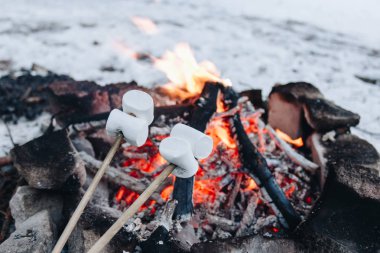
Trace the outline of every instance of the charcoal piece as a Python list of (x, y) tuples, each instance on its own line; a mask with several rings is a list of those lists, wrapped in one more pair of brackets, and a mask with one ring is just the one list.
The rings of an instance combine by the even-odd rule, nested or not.
[[(194, 105), (194, 108), (191, 114), (189, 125), (199, 131), (204, 132), (209, 121), (212, 116), (216, 111), (217, 104), (216, 104), (218, 95), (221, 85), (217, 83), (206, 83), (202, 92), (200, 96)], [(190, 218), (193, 207), (192, 199), (193, 191), (194, 177), (181, 179), (177, 178), (174, 187), (173, 194), (173, 198), (179, 201), (174, 214), (174, 218), (180, 220), (185, 219), (185, 220)]]
[(380, 157), (376, 149), (366, 141), (357, 137), (357, 136), (349, 134), (344, 134), (337, 136), (335, 141), (322, 143), (326, 149), (327, 168), (336, 176), (337, 181), (345, 185), (353, 190), (361, 196), (366, 198), (370, 198), (375, 200), (380, 201)]
[(318, 89), (311, 84), (303, 82), (291, 83), (283, 85), (278, 85), (273, 87), (268, 99), (268, 123), (274, 128), (280, 129), (294, 139), (300, 137), (307, 138), (313, 129), (318, 132), (326, 132), (341, 128), (346, 128), (357, 125), (360, 119), (359, 115), (344, 109), (336, 105), (332, 102), (326, 99)]
[(25, 144), (20, 146), (16, 145), (11, 151), (12, 158), (15, 166), (20, 174), (23, 176), (30, 186), (40, 189), (61, 189), (65, 186), (71, 188), (65, 188), (68, 190), (74, 190), (79, 188), (84, 182), (86, 173), (84, 165), (74, 148), (68, 136), (67, 130), (63, 129), (52, 133), (48, 133)]

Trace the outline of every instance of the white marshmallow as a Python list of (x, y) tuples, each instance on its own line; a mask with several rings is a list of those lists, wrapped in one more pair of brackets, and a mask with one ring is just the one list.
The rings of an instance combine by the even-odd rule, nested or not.
[(202, 159), (208, 157), (212, 151), (213, 147), (213, 142), (212, 138), (197, 130), (193, 128), (183, 124), (180, 123), (175, 125), (171, 131), (171, 132), (170, 136), (179, 138), (188, 141), (191, 146), (193, 155), (198, 159)]
[(138, 90), (130, 90), (123, 95), (122, 103), (123, 111), (126, 113), (130, 113), (134, 115), (138, 118), (144, 119), (146, 120), (148, 125), (149, 125), (153, 122), (154, 116), (154, 103), (152, 97), (148, 94), (142, 91)]
[(175, 176), (183, 178), (187, 178), (195, 175), (197, 171), (198, 167), (198, 162), (193, 156), (190, 144), (185, 140), (179, 138), (173, 137), (169, 137), (161, 141), (159, 148), (160, 153), (164, 159), (165, 159), (169, 162), (174, 164), (178, 167), (172, 172)]
[(143, 119), (132, 116), (117, 109), (111, 110), (111, 112), (107, 120), (106, 126), (106, 130), (108, 134), (112, 136), (116, 136), (120, 131), (128, 143), (135, 146), (141, 146), (145, 143), (148, 136), (148, 125), (145, 119)]

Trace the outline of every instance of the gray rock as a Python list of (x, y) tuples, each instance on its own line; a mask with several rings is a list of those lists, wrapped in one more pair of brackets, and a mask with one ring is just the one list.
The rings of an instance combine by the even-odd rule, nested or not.
[[(91, 204), (86, 208), (73, 232), (69, 238), (67, 243), (68, 247), (68, 253), (72, 253), (87, 252), (95, 242), (99, 239), (101, 235), (105, 233), (112, 224), (120, 217), (122, 213), (115, 209), (109, 207), (94, 205)], [(100, 252), (111, 253), (118, 253), (135, 245), (136, 241), (135, 235), (130, 231), (123, 227), (115, 236), (105, 248)]]
[(11, 210), (12, 215), (15, 220), (15, 224), (17, 229), (26, 220), (37, 213), (43, 210), (49, 211), (54, 222), (54, 223), (58, 224), (61, 220), (62, 216), (62, 212), (63, 202), (62, 198), (59, 194), (51, 192), (35, 189), (29, 186), (22, 186), (19, 187), (9, 203)]
[(335, 171), (337, 181), (351, 188), (362, 197), (370, 198), (375, 200), (380, 201), (380, 157), (376, 149), (366, 141), (357, 137), (357, 136), (349, 134), (337, 136), (336, 141), (326, 143), (327, 167)]
[[(102, 236), (94, 230), (92, 229), (85, 229), (83, 225), (82, 224), (78, 224), (71, 235), (68, 241), (68, 253), (81, 253), (88, 252), (90, 249), (96, 242)], [(107, 244), (100, 253), (117, 253), (122, 251), (113, 247), (111, 244)]]
[(44, 210), (36, 214), (28, 219), (18, 227), (16, 231), (11, 234), (9, 238), (0, 245), (0, 253), (50, 253), (52, 250), (57, 239), (56, 228), (52, 220), (48, 211)]
[(50, 133), (48, 133), (25, 144), (20, 146), (15, 146), (11, 153), (15, 166), (20, 174), (23, 176), (30, 186), (40, 189), (60, 189), (64, 186), (67, 187), (78, 188), (85, 182), (85, 170), (83, 162), (79, 157), (69, 138), (66, 130), (60, 130)]

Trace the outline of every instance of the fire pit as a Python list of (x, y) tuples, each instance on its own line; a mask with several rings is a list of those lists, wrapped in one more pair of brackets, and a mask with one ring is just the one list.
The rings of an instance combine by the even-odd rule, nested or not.
[[(151, 127), (147, 142), (141, 147), (123, 145), (106, 174), (66, 245), (65, 252), (86, 252), (95, 242), (161, 172), (167, 164), (158, 151), (159, 142), (167, 136), (175, 123), (184, 123), (212, 137), (214, 144), (212, 155), (199, 161), (200, 167), (195, 177), (182, 179), (170, 176), (108, 245), (104, 252), (238, 252), (281, 252), (285, 248), (290, 252), (314, 251), (361, 252), (379, 250), (379, 229), (380, 193), (379, 154), (369, 143), (350, 134), (350, 127), (359, 124), (359, 115), (346, 110), (326, 99), (317, 88), (308, 83), (302, 82), (274, 86), (267, 100), (263, 102), (260, 90), (249, 90), (238, 93), (234, 91), (229, 81), (219, 77), (213, 64), (196, 64), (188, 47), (181, 45), (180, 64), (174, 64), (171, 57), (152, 59), (157, 67), (166, 72), (172, 83), (152, 89), (146, 89), (134, 83), (120, 83), (100, 86), (92, 82), (78, 81), (48, 72), (45, 76), (26, 73), (18, 77), (7, 76), (0, 79), (7, 89), (13, 89), (12, 99), (21, 104), (16, 110), (4, 110), (4, 119), (9, 120), (25, 115), (33, 119), (44, 109), (55, 115), (42, 136), (23, 145), (14, 147), (10, 157), (1, 160), (2, 171), (1, 192), (6, 200), (1, 209), (6, 212), (0, 221), (2, 225), (0, 252), (50, 252), (81, 196), (99, 167), (113, 139), (105, 134), (104, 125), (111, 109), (121, 107), (121, 95), (132, 89), (139, 89), (151, 94), (155, 101), (155, 119)], [(23, 92), (23, 86), (33, 82), (28, 93)]]

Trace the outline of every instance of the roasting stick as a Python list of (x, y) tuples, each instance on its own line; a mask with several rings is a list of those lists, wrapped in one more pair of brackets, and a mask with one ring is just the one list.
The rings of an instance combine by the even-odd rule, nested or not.
[(91, 183), (80, 202), (65, 228), (53, 250), (52, 253), (60, 253), (65, 245), (71, 233), (75, 227), (84, 209), (88, 203), (96, 189), (97, 186), (109, 165), (111, 161), (118, 149), (124, 136), (120, 135), (116, 139), (98, 171), (93, 179), (92, 183)]
[(177, 177), (186, 178), (194, 176), (199, 166), (196, 158), (202, 159), (208, 157), (212, 150), (213, 146), (213, 142), (210, 137), (199, 131), (183, 124), (177, 124), (173, 128), (169, 137), (161, 141), (159, 149), (161, 156), (171, 163), (163, 171), (148, 187), (137, 199), (123, 214), (90, 249), (87, 253), (98, 253), (110, 242), (115, 235), (138, 210), (157, 189), (166, 178), (172, 173)]
[(149, 198), (157, 189), (166, 178), (172, 173), (176, 166), (174, 164), (170, 164), (161, 173), (136, 200), (123, 214), (106, 232), (92, 247), (87, 253), (96, 253), (101, 251), (124, 225), (139, 209)]
[(141, 146), (145, 143), (148, 136), (148, 126), (153, 120), (153, 113), (154, 107), (153, 100), (148, 93), (137, 90), (130, 90), (124, 94), (122, 101), (123, 107), (123, 111), (116, 109), (112, 110), (107, 120), (106, 129), (109, 135), (114, 135), (116, 139), (101, 166), (70, 219), (59, 239), (52, 252), (53, 253), (61, 253), (62, 250), (76, 225), (79, 221), (80, 217), (95, 191), (98, 184), (108, 168), (111, 161), (121, 144), (123, 138), (132, 145)]

